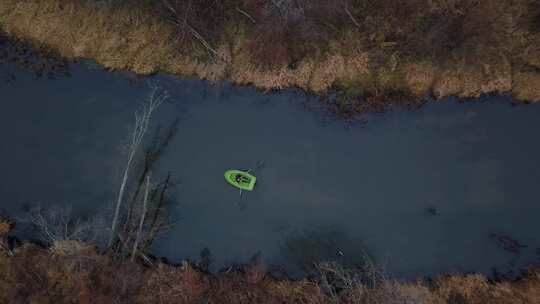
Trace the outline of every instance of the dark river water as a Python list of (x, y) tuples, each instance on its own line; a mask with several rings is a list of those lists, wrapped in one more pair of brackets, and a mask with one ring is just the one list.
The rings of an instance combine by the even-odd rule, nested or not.
[[(169, 170), (177, 184), (172, 193), (175, 202), (169, 213), (178, 221), (173, 229), (160, 237), (154, 246), (154, 254), (178, 262), (185, 258), (197, 259), (202, 248), (211, 249), (214, 271), (228, 264), (246, 262), (258, 251), (266, 265), (282, 265), (293, 273), (301, 262), (315, 258), (353, 263), (367, 252), (389, 276), (402, 277), (473, 271), (515, 271), (539, 259), (540, 249), (540, 105), (512, 107), (508, 97), (486, 97), (478, 101), (460, 104), (454, 100), (430, 103), (414, 113), (399, 111), (367, 116), (367, 125), (350, 125), (320, 110), (310, 108), (317, 100), (296, 91), (266, 94), (252, 89), (163, 76), (140, 79), (125, 74), (106, 72), (89, 63), (72, 64), (70, 77), (35, 79), (32, 74), (4, 65), (0, 69), (4, 75), (13, 74), (0, 84), (0, 169), (0, 207), (13, 216), (21, 215), (28, 206), (70, 205), (79, 214), (110, 216), (126, 157), (123, 147), (134, 120), (134, 112), (149, 93), (148, 81), (168, 89), (170, 97), (154, 116), (153, 126), (166, 126), (178, 119), (178, 132), (159, 163), (154, 176), (162, 179)], [(260, 160), (266, 164), (254, 173), (259, 180), (253, 192), (245, 194), (240, 204), (237, 191), (224, 181), (223, 172), (229, 168), (252, 168)], [(519, 250), (508, 250), (507, 241), (520, 242)]]

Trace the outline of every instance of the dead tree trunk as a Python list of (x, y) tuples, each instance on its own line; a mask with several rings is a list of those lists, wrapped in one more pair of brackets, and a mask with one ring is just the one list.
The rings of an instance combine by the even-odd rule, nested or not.
[(135, 114), (135, 124), (130, 137), (130, 141), (128, 147), (128, 158), (116, 202), (115, 210), (112, 221), (111, 230), (108, 246), (110, 248), (116, 240), (117, 226), (119, 220), (121, 208), (129, 177), (129, 175), (133, 165), (133, 161), (138, 151), (150, 124), (151, 118), (154, 112), (168, 97), (167, 91), (163, 91), (158, 87), (153, 87), (150, 95), (147, 101), (143, 105), (140, 111)]
[(134, 261), (138, 247), (139, 242), (141, 237), (148, 206), (148, 199), (150, 188), (150, 172), (146, 177), (145, 190), (143, 202), (142, 207), (142, 213), (141, 213), (139, 225), (133, 248), (131, 259), (133, 261)]

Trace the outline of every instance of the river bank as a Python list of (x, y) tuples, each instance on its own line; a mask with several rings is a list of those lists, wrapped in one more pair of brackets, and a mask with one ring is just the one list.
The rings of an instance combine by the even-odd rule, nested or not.
[(338, 98), (337, 112), (348, 113), (382, 111), (389, 105), (418, 105), (423, 103), (422, 98), (428, 95), (438, 98), (453, 96), (468, 98), (493, 93), (507, 93), (522, 101), (540, 101), (540, 33), (537, 21), (540, 7), (536, 2), (527, 0), (494, 2), (490, 1), (408, 1), (399, 5), (375, 4), (364, 2), (330, 4), (325, 1), (316, 1), (308, 5), (287, 1), (277, 2), (228, 0), (192, 3), (188, 1), (160, 2), (142, 1), (96, 2), (72, 0), (21, 1), (7, 0), (0, 3), (0, 28), (11, 35), (51, 49), (67, 58), (90, 58), (108, 68), (130, 70), (140, 74), (149, 74), (161, 71), (183, 76), (193, 76), (212, 81), (229, 80), (237, 84), (248, 84), (267, 90), (295, 87), (318, 94), (337, 92)]
[(203, 271), (204, 261), (172, 265), (157, 259), (150, 262), (130, 262), (119, 257), (99, 253), (94, 245), (75, 241), (59, 241), (47, 247), (25, 242), (8, 241), (7, 235), (10, 226), (7, 221), (1, 221), (0, 227), (0, 302), (5, 303), (215, 303), (423, 303), (495, 303), (537, 303), (540, 299), (540, 272), (532, 268), (518, 280), (490, 280), (479, 274), (441, 276), (433, 279), (412, 281), (397, 281), (387, 278), (368, 283), (356, 280), (354, 276), (340, 270), (339, 266), (331, 269), (312, 279), (294, 280), (279, 278), (265, 271), (264, 267), (255, 259), (248, 264), (231, 267), (215, 274)]

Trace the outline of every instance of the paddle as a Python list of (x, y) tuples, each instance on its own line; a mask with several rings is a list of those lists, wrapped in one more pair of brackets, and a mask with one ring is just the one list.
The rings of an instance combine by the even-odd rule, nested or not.
[(252, 171), (255, 171), (259, 169), (263, 166), (265, 162), (263, 161), (258, 161), (256, 164), (255, 168), (248, 169), (246, 172), (249, 173)]
[(239, 206), (241, 210), (245, 209), (246, 205), (244, 203), (243, 205), (242, 198), (243, 191), (241, 188), (239, 191), (240, 198), (239, 196), (238, 206)]
[[(253, 171), (255, 171), (259, 169), (264, 165), (264, 161), (258, 161), (255, 167), (247, 170), (245, 172), (249, 173)], [(243, 191), (240, 187), (239, 192), (239, 201), (238, 203), (241, 207), (242, 205), (242, 197)]]

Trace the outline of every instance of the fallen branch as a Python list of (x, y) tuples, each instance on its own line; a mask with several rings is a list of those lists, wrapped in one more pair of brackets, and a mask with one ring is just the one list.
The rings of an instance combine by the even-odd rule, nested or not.
[(345, 1), (344, 6), (345, 11), (350, 18), (353, 23), (356, 27), (361, 28), (361, 26), (360, 24), (352, 14), (348, 8), (348, 6), (346, 2)]
[(236, 10), (240, 13), (246, 17), (254, 24), (256, 24), (256, 22), (254, 18), (246, 12), (243, 10), (237, 7), (236, 6)]
[(187, 28), (192, 34), (208, 51), (218, 58), (220, 58), (219, 54), (204, 38), (197, 30), (188, 23), (186, 17), (181, 20), (179, 19), (178, 14), (176, 10), (168, 1), (163, 1), (165, 5), (170, 11), (172, 13), (173, 17), (170, 18), (170, 21), (174, 24), (178, 26), (182, 26)]

